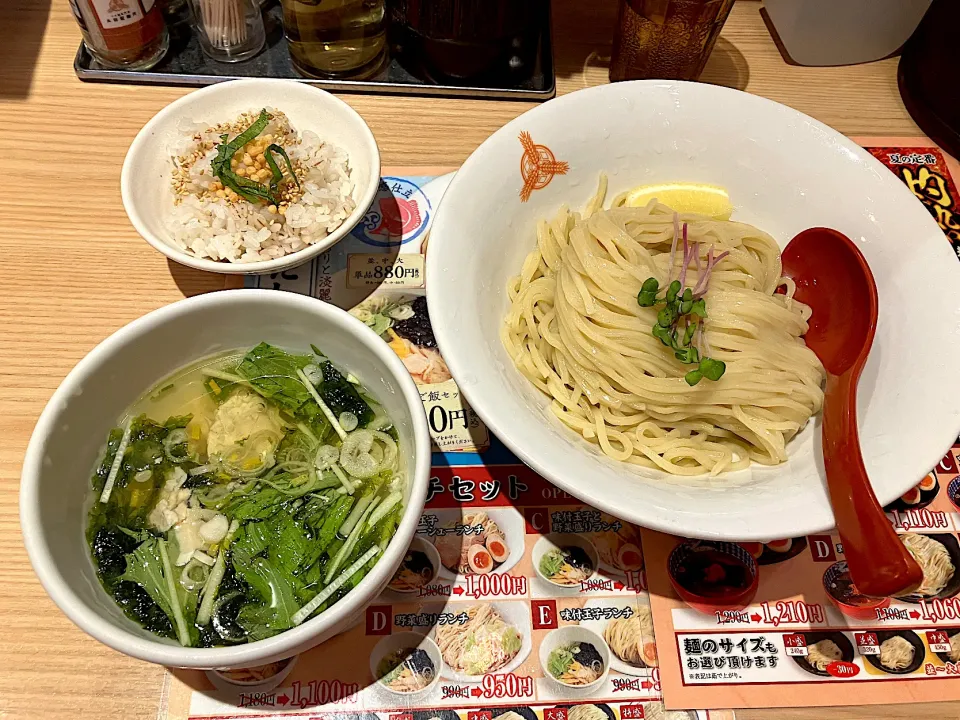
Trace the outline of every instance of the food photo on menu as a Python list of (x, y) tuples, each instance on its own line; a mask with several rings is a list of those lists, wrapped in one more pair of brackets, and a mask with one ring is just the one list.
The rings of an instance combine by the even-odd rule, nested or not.
[[(348, 76), (322, 69), (308, 46), (343, 43), (338, 7), (284, 0), (265, 25), (257, 0), (189, 0), (199, 58), (274, 68), (278, 41), (291, 77), (231, 79), (189, 92), (159, 111), (135, 136), (120, 170), (119, 198), (132, 227), (173, 271), (219, 275), (221, 289), (165, 305), (116, 330), (70, 371), (39, 418), (24, 459), (19, 495), (23, 542), (43, 589), (76, 626), (110, 649), (165, 668), (157, 720), (311, 719), (318, 720), (734, 720), (736, 712), (878, 704), (960, 701), (960, 380), (952, 362), (960, 355), (960, 225), (952, 214), (957, 163), (928, 139), (851, 139), (785, 105), (723, 85), (665, 79), (635, 56), (647, 36), (703, 23), (621, 2), (618, 36), (603, 71), (614, 81), (535, 105), (492, 131), (460, 167), (388, 166), (396, 156), (448, 157), (442, 144), (398, 153), (382, 122), (320, 87), (336, 77), (350, 90), (408, 92), (411, 108), (461, 75), (395, 66), (430, 33), (403, 3), (370, 2), (381, 21), (354, 18), (369, 57)], [(183, 61), (182, 36), (168, 37), (159, 7), (125, 11), (126, 38), (153, 36), (138, 63), (113, 56), (116, 29), (97, 21), (95, 0), (70, 0), (94, 61), (146, 72), (166, 54)], [(489, 96), (505, 89), (480, 85), (524, 72), (553, 73), (550, 3), (535, 33), (512, 31), (507, 68), (474, 73), (472, 92)], [(684, 80), (697, 79), (732, 3), (724, 2), (697, 52), (687, 40)], [(520, 25), (526, 4), (496, 1), (477, 14)], [(528, 76), (514, 98), (539, 100)], [(326, 16), (325, 40), (306, 38)], [(213, 9), (223, 32), (211, 36)]]

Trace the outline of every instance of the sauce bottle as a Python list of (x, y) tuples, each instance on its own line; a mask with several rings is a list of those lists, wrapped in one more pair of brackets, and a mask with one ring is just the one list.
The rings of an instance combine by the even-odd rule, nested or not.
[(113, 69), (147, 69), (155, 65), (165, 54), (169, 46), (169, 37), (159, 5), (153, 0), (70, 0), (71, 8), (80, 28), (86, 48), (102, 66)]

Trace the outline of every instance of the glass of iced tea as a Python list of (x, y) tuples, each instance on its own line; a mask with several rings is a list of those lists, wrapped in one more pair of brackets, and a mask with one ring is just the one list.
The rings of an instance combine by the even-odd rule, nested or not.
[(667, 79), (696, 80), (701, 73), (735, 0), (620, 0), (619, 15), (609, 74), (611, 81), (638, 79)]
[(281, 0), (284, 29), (293, 64), (300, 73), (310, 77), (365, 77), (378, 72), (385, 58), (386, 48), (386, 0)]

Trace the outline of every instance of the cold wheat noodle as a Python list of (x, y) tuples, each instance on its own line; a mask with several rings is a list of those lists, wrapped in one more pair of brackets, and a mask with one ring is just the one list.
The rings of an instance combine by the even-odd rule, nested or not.
[[(751, 461), (771, 466), (787, 460), (786, 444), (822, 406), (824, 367), (802, 340), (812, 311), (793, 297), (794, 283), (781, 275), (780, 249), (769, 235), (748, 224), (677, 212), (654, 200), (645, 207), (625, 207), (626, 194), (619, 195), (605, 211), (606, 180), (602, 177), (599, 190), (581, 216), (563, 207), (555, 218), (538, 222), (536, 248), (527, 256), (519, 275), (508, 281), (509, 311), (501, 330), (501, 340), (518, 369), (552, 400), (551, 409), (558, 418), (614, 459), (681, 475), (712, 474), (745, 468)], [(707, 316), (694, 340), (700, 354), (726, 363), (721, 379), (690, 385), (683, 379), (692, 366), (680, 362), (650, 331), (657, 323), (657, 308), (637, 304), (643, 282), (654, 276), (663, 288), (675, 279), (705, 300)]]
[(907, 668), (913, 662), (915, 654), (915, 647), (906, 639), (899, 635), (888, 638), (880, 646), (880, 652), (879, 659), (881, 664), (886, 667), (893, 670), (901, 670)]
[(842, 659), (842, 652), (840, 648), (833, 640), (828, 639), (824, 639), (807, 646), (808, 655), (807, 660), (809, 664), (818, 670), (825, 671), (828, 665), (834, 662)]
[(569, 708), (567, 715), (568, 720), (608, 720), (607, 714), (599, 706), (592, 704), (579, 705)]
[(644, 720), (696, 720), (698, 714), (688, 711), (684, 711), (666, 710), (662, 701), (657, 701), (643, 704), (643, 716)]
[(950, 642), (951, 648), (948, 654), (948, 656), (953, 663), (960, 661), (960, 632), (951, 636), (950, 637)]
[(612, 652), (622, 661), (635, 666), (643, 666), (654, 667), (658, 664), (654, 640), (654, 630), (652, 617), (648, 608), (641, 606), (630, 618), (616, 618), (609, 620), (604, 629), (603, 636)]
[(945, 546), (936, 540), (932, 538), (914, 533), (904, 533), (899, 535), (901, 541), (921, 567), (923, 574), (923, 579), (921, 584), (914, 592), (919, 595), (927, 597), (938, 595), (946, 586), (954, 576), (956, 569)]
[(480, 675), (500, 669), (516, 656), (520, 649), (522, 641), (517, 629), (507, 623), (493, 606), (488, 604), (480, 604), (467, 607), (467, 622), (460, 625), (453, 624), (438, 626), (436, 640), (444, 660), (452, 670), (469, 675)]

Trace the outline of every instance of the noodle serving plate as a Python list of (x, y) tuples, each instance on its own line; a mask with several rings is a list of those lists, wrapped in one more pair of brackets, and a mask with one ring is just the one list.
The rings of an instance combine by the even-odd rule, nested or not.
[[(500, 674), (512, 673), (524, 663), (532, 651), (532, 623), (530, 607), (526, 602), (510, 601), (489, 603), (507, 625), (511, 626), (517, 630), (521, 639), (521, 644), (517, 653), (504, 665), (491, 671)], [(459, 683), (481, 683), (485, 674), (472, 675), (455, 670), (444, 660), (440, 673), (443, 678)], [(435, 626), (430, 632), (429, 638), (441, 646), (437, 638), (437, 630)], [(461, 647), (460, 652), (465, 652)]]
[(471, 155), (452, 181), (433, 223), (426, 270), (431, 320), (441, 351), (462, 392), (490, 429), (523, 461), (553, 484), (600, 509), (640, 525), (688, 537), (761, 541), (827, 531), (835, 526), (826, 484), (818, 415), (787, 444), (787, 462), (708, 476), (678, 476), (614, 461), (555, 418), (548, 399), (516, 370), (499, 337), (509, 303), (506, 287), (536, 243), (536, 222), (553, 217), (564, 204), (578, 211), (592, 199), (601, 173), (609, 176), (608, 198), (640, 185), (678, 181), (724, 186), (734, 206), (732, 219), (754, 225), (772, 235), (782, 249), (798, 232), (814, 226), (831, 227), (851, 238), (868, 262), (878, 286), (879, 312), (874, 343), (860, 381), (857, 402), (858, 430), (867, 474), (881, 506), (892, 502), (924, 477), (955, 441), (960, 427), (960, 376), (951, 365), (960, 352), (960, 264), (933, 218), (899, 179), (855, 143), (808, 116), (763, 98), (717, 86), (667, 81), (636, 81), (586, 89), (540, 105), (498, 130)]
[[(584, 604), (584, 609), (595, 608), (615, 608), (619, 610), (630, 607), (635, 616), (644, 616), (643, 622), (647, 622), (652, 627), (652, 618), (648, 594), (641, 592), (632, 597), (616, 598), (589, 598)], [(652, 668), (645, 665), (634, 665), (626, 662), (617, 656), (613, 648), (610, 648), (610, 669), (621, 674), (637, 677), (648, 677)], [(605, 627), (612, 621), (604, 617), (581, 621), (580, 626), (591, 631), (604, 638)], [(641, 634), (641, 643), (648, 641)]]
[[(489, 518), (499, 527), (509, 552), (507, 558), (496, 566), (491, 572), (497, 574), (506, 574), (522, 559), (524, 552), (525, 526), (523, 517), (513, 508), (492, 508), (484, 511)], [(440, 510), (435, 513), (440, 527), (450, 526), (462, 520), (463, 514), (460, 510)], [(438, 576), (449, 581), (454, 581), (463, 575), (447, 567), (440, 562)]]

